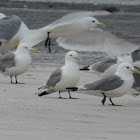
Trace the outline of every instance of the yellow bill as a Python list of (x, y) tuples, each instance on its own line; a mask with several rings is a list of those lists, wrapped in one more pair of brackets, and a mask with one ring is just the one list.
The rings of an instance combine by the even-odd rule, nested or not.
[(134, 73), (140, 74), (140, 71), (136, 70), (132, 70), (133, 74)]
[(20, 45), (18, 44), (13, 47), (15, 49)]
[(100, 26), (105, 27), (105, 24), (101, 23), (98, 23), (97, 26)]
[(39, 52), (35, 49), (30, 49), (31, 52)]
[(75, 59), (80, 60), (80, 57), (75, 57)]

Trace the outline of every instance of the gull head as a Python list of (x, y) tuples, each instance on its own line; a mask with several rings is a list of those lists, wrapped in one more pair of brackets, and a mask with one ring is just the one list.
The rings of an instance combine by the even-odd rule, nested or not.
[(23, 43), (19, 44), (19, 46), (17, 48), (17, 52), (20, 53), (18, 52), (22, 53), (26, 53), (35, 52), (38, 50), (32, 49), (32, 48), (29, 44), (25, 43)]
[(117, 57), (117, 62), (120, 63), (127, 62), (132, 64), (133, 62), (131, 54), (121, 54), (121, 55)]
[(95, 28), (101, 26), (103, 26), (104, 28), (105, 25), (97, 20), (96, 18), (92, 17), (86, 17), (82, 19), (83, 24), (87, 26), (88, 26), (89, 30), (91, 28)]
[(65, 57), (65, 61), (69, 61), (74, 62), (81, 59), (78, 57), (78, 53), (74, 51), (69, 51), (66, 55)]
[(127, 75), (125, 74), (129, 75), (128, 74), (136, 73), (140, 74), (140, 72), (133, 67), (133, 65), (127, 62), (123, 62), (125, 63), (121, 63), (118, 68), (117, 71), (117, 73), (121, 73)]

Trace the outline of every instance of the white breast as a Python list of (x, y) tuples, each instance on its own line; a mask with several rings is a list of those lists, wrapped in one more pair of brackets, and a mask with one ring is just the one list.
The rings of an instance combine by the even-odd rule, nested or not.
[(14, 75), (19, 75), (27, 71), (29, 68), (31, 64), (31, 58), (30, 54), (18, 54), (20, 55), (16, 55), (15, 59), (16, 63), (15, 62), (15, 67), (12, 67), (6, 70), (7, 71), (3, 74), (7, 75), (16, 76)]
[(66, 65), (62, 67), (62, 75), (61, 79), (62, 78), (60, 82), (56, 85), (55, 89), (59, 91), (67, 91), (66, 88), (69, 87), (75, 87), (78, 83), (80, 79), (80, 76), (79, 67), (77, 63), (69, 63), (69, 65)]

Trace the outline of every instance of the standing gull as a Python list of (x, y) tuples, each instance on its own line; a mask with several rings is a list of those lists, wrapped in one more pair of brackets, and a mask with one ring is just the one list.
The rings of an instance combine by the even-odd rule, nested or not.
[(131, 64), (133, 64), (133, 62), (131, 54), (125, 54), (127, 55), (122, 54), (122, 55), (117, 57), (111, 58), (110, 57), (106, 58), (105, 58), (99, 62), (97, 62), (89, 66), (86, 66), (80, 69), (80, 70), (96, 74), (102, 77), (110, 75), (116, 72), (117, 69), (120, 64), (120, 63), (127, 62)]
[(70, 51), (66, 54), (65, 59), (65, 64), (64, 66), (60, 68), (55, 70), (51, 75), (49, 79), (47, 81), (45, 85), (39, 88), (40, 89), (47, 89), (47, 90), (43, 92), (38, 94), (40, 96), (41, 96), (53, 93), (59, 91), (59, 98), (61, 98), (61, 92), (63, 92), (68, 91), (69, 95), (69, 98), (71, 98), (70, 91), (72, 91), (68, 89), (71, 87), (75, 87), (78, 84), (80, 77), (79, 67), (77, 63), (77, 60), (81, 59), (78, 56), (77, 52), (73, 51)]
[(6, 53), (3, 55), (1, 55), (0, 60), (0, 71), (2, 71), (6, 76), (10, 76), (11, 80), (11, 83), (13, 83), (12, 78), (12, 76), (15, 76), (15, 80), (17, 84), (18, 83), (17, 79), (17, 75), (19, 75), (27, 71), (29, 68), (31, 64), (31, 60), (30, 51), (36, 51), (35, 49), (31, 49), (30, 46), (24, 43), (20, 44), (15, 52), (10, 52)]
[(121, 63), (117, 69), (117, 70), (114, 74), (109, 76), (96, 81), (92, 83), (84, 84), (79, 90), (79, 92), (84, 92), (82, 93), (98, 96), (103, 96), (102, 104), (104, 105), (107, 97), (109, 97), (109, 99), (113, 106), (114, 104), (111, 98), (115, 97), (119, 97), (122, 96), (130, 91), (132, 87), (134, 82), (134, 78), (132, 74), (133, 73), (139, 73), (140, 75), (140, 72), (134, 69), (134, 68), (130, 63), (124, 62), (126, 63)]

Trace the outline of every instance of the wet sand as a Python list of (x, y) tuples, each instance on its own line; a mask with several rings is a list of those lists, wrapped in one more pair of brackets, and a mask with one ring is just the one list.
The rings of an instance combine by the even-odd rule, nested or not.
[[(81, 93), (72, 93), (71, 96), (78, 99), (68, 99), (68, 93), (62, 93), (62, 96), (67, 99), (58, 99), (58, 93), (51, 94), (43, 97), (39, 97), (34, 93), (38, 93), (37, 89), (46, 82), (46, 80), (51, 73), (53, 71), (64, 64), (64, 56), (69, 51), (59, 47), (53, 39), (52, 46), (52, 53), (49, 53), (44, 46), (44, 41), (34, 47), (40, 52), (31, 54), (33, 60), (32, 65), (28, 71), (22, 75), (18, 77), (18, 81), (26, 84), (10, 84), (10, 78), (0, 74), (1, 83), (0, 94), (1, 92), (0, 105), (0, 139), (6, 140), (39, 139), (43, 140), (47, 139), (68, 140), (108, 140), (116, 140), (120, 139), (135, 140), (139, 140), (140, 134), (139, 132), (140, 128), (140, 100), (139, 96), (135, 97), (130, 94), (127, 94), (122, 97), (112, 99), (117, 104), (122, 104), (123, 106), (116, 107), (108, 105), (109, 101), (107, 99), (106, 105), (102, 106), (101, 102), (102, 98), (83, 94)], [(0, 4), (0, 11), (7, 15), (15, 14), (21, 17), (25, 23), (30, 29), (39, 28), (49, 24), (64, 15), (71, 12), (80, 11), (81, 7), (76, 9), (68, 8), (60, 8), (44, 8), (35, 5), (24, 3), (24, 8), (19, 8), (23, 6), (22, 2), (17, 8), (9, 2), (10, 7), (7, 2), (7, 7), (4, 7), (6, 3)], [(107, 25), (105, 29), (114, 34), (136, 44), (140, 44), (139, 36), (140, 32), (139, 28), (140, 22), (140, 12), (137, 6), (126, 7), (128, 6), (118, 6), (119, 11), (107, 17), (99, 17), (99, 20)], [(81, 59), (79, 62), (80, 67), (91, 64), (100, 60), (106, 56), (106, 54), (97, 52), (78, 52)], [(81, 78), (78, 85), (88, 82), (94, 81), (99, 78), (97, 75), (81, 72)], [(85, 6), (84, 10), (88, 10), (88, 6)], [(32, 7), (25, 6), (29, 4)], [(102, 8), (101, 6), (97, 8)]]

